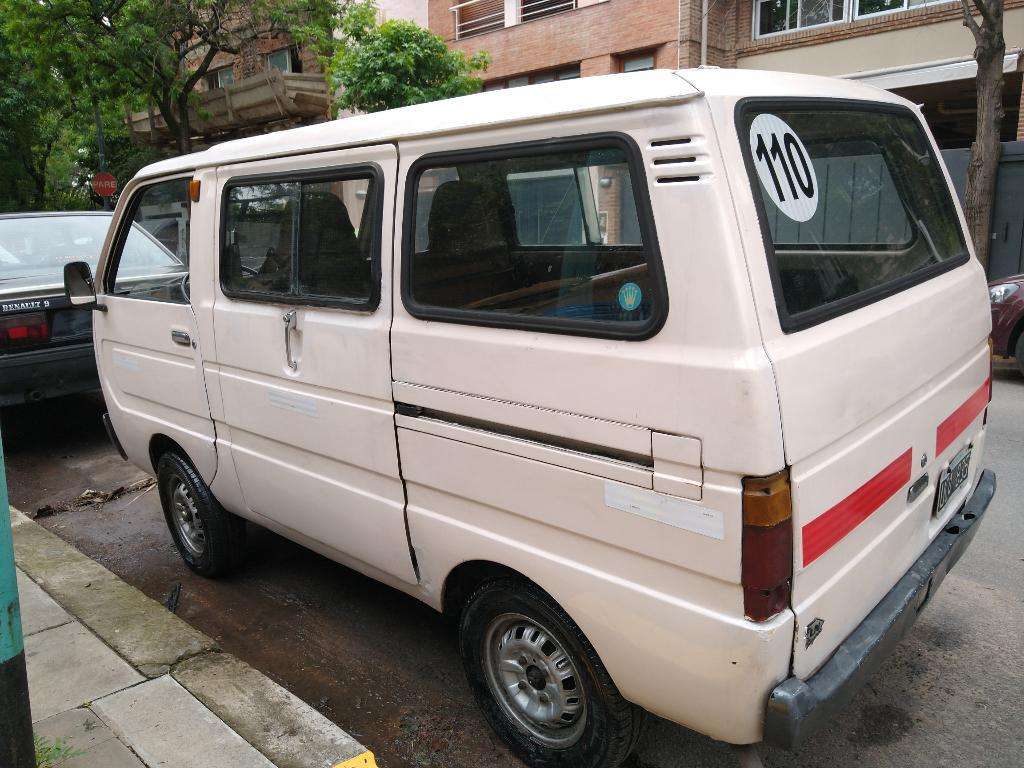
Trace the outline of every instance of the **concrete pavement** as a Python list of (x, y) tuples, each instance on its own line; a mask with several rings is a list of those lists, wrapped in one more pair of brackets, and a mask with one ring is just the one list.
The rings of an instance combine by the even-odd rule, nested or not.
[(222, 653), (211, 640), (26, 517), (11, 510), (34, 731), (49, 742), (64, 744), (71, 754), (61, 768), (376, 768), (373, 756), (361, 744), (282, 687), (234, 657)]

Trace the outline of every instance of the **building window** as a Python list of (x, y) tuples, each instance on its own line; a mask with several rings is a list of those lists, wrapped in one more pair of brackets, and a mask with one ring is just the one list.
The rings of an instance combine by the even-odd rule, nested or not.
[(522, 75), (502, 80), (491, 81), (485, 84), (484, 91), (498, 90), (506, 88), (512, 88), (561, 80), (579, 79), (581, 75), (579, 63), (552, 70), (547, 70), (526, 75)]
[(300, 73), (302, 70), (301, 61), (295, 48), (286, 48), (267, 54), (266, 59), (266, 67), (268, 70), (273, 68), (285, 73)]
[[(842, 21), (846, 18), (845, 9), (845, 0), (757, 0), (754, 7), (755, 17), (754, 21), (755, 37), (769, 35)], [(871, 2), (883, 2), (886, 0), (867, 0)]]
[(861, 17), (912, 9), (924, 6), (948, 2), (950, 0), (853, 0), (856, 4), (856, 17)]
[(233, 70), (231, 66), (227, 66), (216, 70), (207, 74), (206, 79), (207, 85), (210, 90), (221, 88), (234, 83)]
[(655, 56), (652, 50), (647, 52), (635, 53), (626, 55), (620, 57), (620, 70), (623, 72), (632, 72), (650, 70), (655, 69)]
[(520, 0), (520, 21), (525, 22), (530, 21), (562, 12), (576, 9), (577, 5), (577, 0)]

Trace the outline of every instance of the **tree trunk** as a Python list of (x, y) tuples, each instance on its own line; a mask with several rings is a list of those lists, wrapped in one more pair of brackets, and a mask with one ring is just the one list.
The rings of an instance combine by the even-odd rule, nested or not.
[(978, 259), (987, 270), (989, 260), (991, 223), (998, 169), (1002, 149), (1000, 139), (1001, 125), (1004, 113), (1002, 99), (1004, 46), (1002, 0), (975, 0), (986, 4), (987, 13), (983, 14), (980, 25), (967, 16), (964, 23), (974, 33), (976, 44), (974, 55), (978, 68), (976, 80), (977, 100), (976, 136), (972, 144), (964, 197), (965, 216)]
[(178, 99), (178, 118), (179, 132), (177, 137), (177, 141), (179, 154), (186, 154), (192, 151), (190, 118), (189, 115), (188, 92), (183, 92)]

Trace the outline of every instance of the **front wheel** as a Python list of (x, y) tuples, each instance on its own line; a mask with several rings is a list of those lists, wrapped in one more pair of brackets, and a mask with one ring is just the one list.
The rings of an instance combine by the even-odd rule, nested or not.
[(465, 604), (460, 625), (461, 652), (469, 683), (492, 728), (526, 764), (540, 768), (615, 768), (625, 759), (636, 744), (644, 718), (643, 710), (623, 699), (588, 640), (561, 607), (537, 586), (517, 579), (500, 579), (481, 585)]
[(157, 482), (165, 518), (177, 550), (190, 569), (203, 576), (214, 578), (231, 572), (240, 565), (244, 555), (245, 533), (245, 522), (223, 508), (190, 463), (177, 453), (168, 451), (159, 460), (157, 466)]

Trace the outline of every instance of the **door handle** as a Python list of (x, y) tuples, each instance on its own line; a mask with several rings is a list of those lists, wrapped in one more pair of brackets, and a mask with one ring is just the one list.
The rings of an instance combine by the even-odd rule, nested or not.
[(177, 344), (183, 346), (191, 346), (191, 339), (189, 334), (185, 331), (177, 329), (172, 329), (170, 333), (172, 341)]
[(286, 359), (288, 367), (292, 370), (297, 370), (297, 363), (293, 358), (291, 344), (291, 331), (295, 330), (297, 323), (297, 317), (296, 310), (292, 309), (283, 315), (282, 319), (284, 326)]

